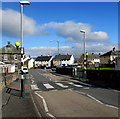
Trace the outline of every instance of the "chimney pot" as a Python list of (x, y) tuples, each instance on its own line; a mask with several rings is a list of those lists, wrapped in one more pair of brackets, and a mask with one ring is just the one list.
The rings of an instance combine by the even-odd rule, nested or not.
[(10, 43), (10, 41), (8, 41), (8, 46)]

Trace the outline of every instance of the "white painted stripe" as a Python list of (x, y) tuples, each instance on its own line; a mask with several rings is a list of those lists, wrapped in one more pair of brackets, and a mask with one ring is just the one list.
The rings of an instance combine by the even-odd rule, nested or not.
[(80, 88), (84, 87), (82, 85), (72, 84), (77, 87), (82, 87)]
[(63, 88), (67, 88), (69, 86), (66, 86), (61, 83), (56, 83), (57, 85)]
[[(103, 104), (105, 103), (103, 103), (97, 99), (87, 94), (88, 98), (89, 97), (102, 104)], [(107, 106), (110, 107), (114, 108), (119, 109), (119, 108), (111, 105), (105, 104)]]
[(114, 108), (118, 109), (120, 108), (110, 105), (106, 104), (97, 99), (90, 95), (82, 92), (76, 91), (78, 93), (85, 95), (94, 100), (101, 104), (105, 104), (103, 105)]
[(67, 83), (69, 84), (77, 87), (82, 87), (80, 88), (84, 87), (82, 85), (78, 85), (71, 82)]
[(50, 113), (49, 112), (48, 107), (46, 102), (44, 98), (45, 97), (43, 97), (39, 94), (37, 94), (41, 91), (36, 91), (35, 94), (42, 99), (44, 108), (46, 113), (47, 113), (48, 116), (54, 118), (52, 119), (57, 119)]
[(73, 83), (71, 82), (69, 82), (67, 83), (73, 85)]
[(34, 80), (31, 80), (33, 85), (34, 81)]
[(39, 89), (37, 85), (36, 84), (32, 84), (34, 85), (31, 85), (31, 89), (34, 90), (38, 90)]
[(106, 106), (111, 107), (116, 109), (120, 109), (120, 108), (110, 105), (106, 104)]
[(53, 89), (55, 88), (51, 85), (47, 83), (48, 84), (42, 84), (48, 89)]
[(30, 91), (30, 95), (33, 103), (35, 107), (37, 113), (39, 117), (42, 117), (38, 109), (34, 99), (32, 93)]
[(46, 114), (53, 119), (56, 119), (52, 114), (48, 113)]
[(86, 87), (82, 89), (87, 89), (87, 90), (91, 88), (88, 87)]
[(48, 108), (45, 100), (43, 97), (42, 101), (43, 99), (43, 104), (46, 112), (48, 112)]
[(102, 102), (92, 96), (88, 94), (86, 94), (87, 96), (96, 101), (100, 103), (100, 104), (104, 104)]
[(91, 86), (93, 85), (81, 82), (78, 83), (88, 86), (92, 87)]
[(48, 108), (44, 98), (39, 94), (36, 92), (35, 93), (36, 95), (42, 99), (44, 108), (46, 113), (48, 112)]

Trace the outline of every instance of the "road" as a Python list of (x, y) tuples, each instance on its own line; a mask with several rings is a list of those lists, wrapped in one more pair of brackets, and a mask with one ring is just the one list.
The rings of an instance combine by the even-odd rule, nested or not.
[[(76, 97), (79, 97), (80, 93), (81, 94), (93, 100), (90, 101), (94, 100), (99, 103), (104, 105), (110, 107), (117, 109), (119, 107), (118, 100), (119, 95), (119, 91), (114, 90), (110, 89), (105, 89), (92, 86), (93, 85), (83, 84), (82, 82), (70, 79), (70, 77), (60, 76), (58, 76), (51, 74), (49, 70), (35, 69), (31, 69), (29, 72), (30, 76), (32, 80), (32, 82), (31, 87), (34, 92), (41, 92), (41, 94), (44, 98), (45, 97), (47, 93), (47, 96), (50, 96), (50, 92), (52, 97), (52, 95), (59, 97), (59, 95), (54, 94), (54, 90), (55, 91), (58, 93), (56, 94), (61, 93), (63, 96), (65, 93), (62, 92), (70, 90), (73, 91), (69, 93), (67, 92), (69, 96), (72, 96), (75, 91), (76, 93)], [(50, 105), (52, 108), (51, 104), (56, 102), (52, 99), (51, 100), (53, 101), (49, 102), (51, 97), (50, 97), (49, 98), (48, 102), (51, 103)], [(76, 98), (72, 100), (77, 100), (77, 103), (79, 103), (78, 100), (80, 98)], [(47, 97), (46, 96), (46, 101), (47, 99)], [(51, 92), (52, 91), (52, 94)]]

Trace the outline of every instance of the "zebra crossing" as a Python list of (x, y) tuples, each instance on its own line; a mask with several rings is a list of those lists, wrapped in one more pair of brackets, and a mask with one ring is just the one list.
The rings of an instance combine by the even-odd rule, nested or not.
[(42, 84), (48, 89), (53, 89), (55, 88), (51, 85), (47, 83), (46, 84)]
[(57, 90), (70, 89), (82, 88), (86, 87), (79, 84), (76, 84), (72, 82), (54, 82), (50, 81), (52, 82), (42, 83), (42, 82), (38, 84), (31, 84), (31, 89), (34, 90), (46, 91), (53, 90)]

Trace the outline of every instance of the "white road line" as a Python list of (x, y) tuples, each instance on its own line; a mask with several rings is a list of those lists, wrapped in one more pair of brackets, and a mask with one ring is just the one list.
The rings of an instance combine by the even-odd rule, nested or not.
[(81, 85), (73, 84), (74, 86), (82, 88), (84, 86)]
[(39, 91), (36, 91), (35, 94), (42, 99), (43, 104), (46, 114), (53, 119), (57, 119), (50, 113), (49, 112), (48, 107), (46, 102), (44, 98), (45, 97), (42, 97), (39, 93), (38, 95)]
[(92, 87), (92, 85), (90, 84), (85, 83), (81, 82), (78, 83), (85, 85), (86, 86)]
[(101, 104), (104, 104), (106, 106), (118, 109), (120, 108), (110, 105), (106, 104), (97, 99), (90, 95), (82, 92), (76, 91), (77, 93), (81, 93), (79, 94), (85, 95), (94, 100)]
[(33, 85), (34, 81), (34, 80), (31, 80)]
[(48, 89), (53, 89), (55, 88), (51, 85), (47, 83), (46, 84), (42, 84)]
[(86, 88), (82, 88), (87, 90), (91, 88), (88, 87), (84, 87)]
[(39, 117), (42, 117), (38, 109), (34, 99), (32, 93), (30, 93), (31, 98), (35, 108), (37, 113)]
[(48, 112), (48, 108), (45, 100), (41, 95), (36, 92), (35, 93), (36, 95), (42, 99), (44, 108), (46, 113)]
[(39, 89), (37, 85), (36, 84), (32, 84), (31, 87), (32, 90), (38, 90)]
[(80, 88), (84, 87), (82, 85), (78, 85), (71, 82), (67, 83), (76, 87), (82, 87)]
[(61, 83), (57, 83), (55, 84), (63, 88), (67, 88), (69, 87), (64, 85)]
[(71, 82), (69, 82), (67, 83), (72, 85), (74, 83)]

